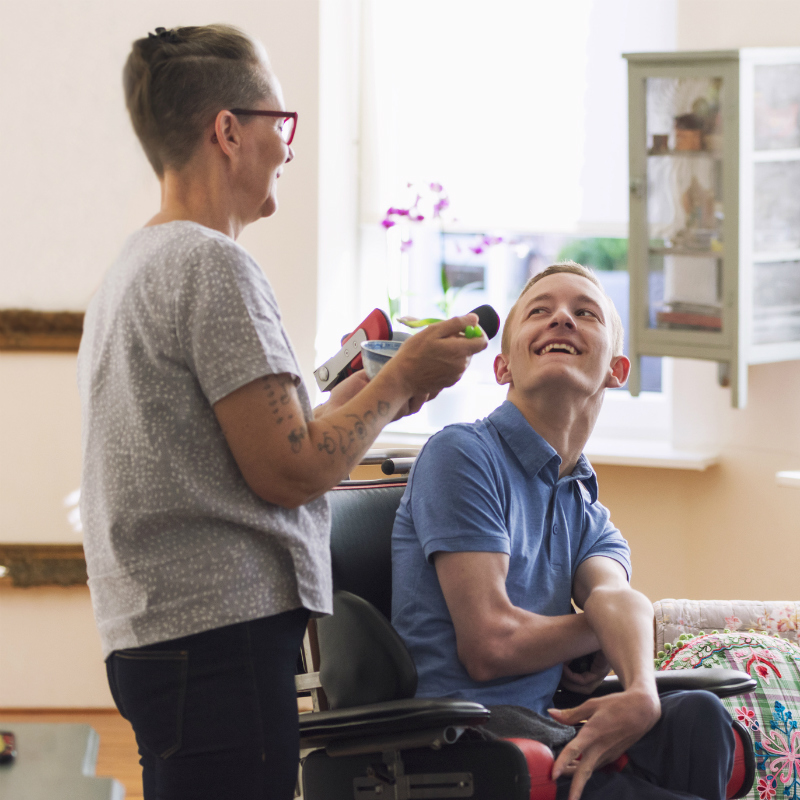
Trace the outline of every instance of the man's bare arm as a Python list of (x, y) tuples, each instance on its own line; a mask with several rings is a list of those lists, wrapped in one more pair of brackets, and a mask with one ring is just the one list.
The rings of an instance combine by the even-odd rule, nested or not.
[(625, 688), (622, 693), (591, 699), (576, 708), (564, 711), (551, 710), (551, 715), (560, 722), (572, 724), (586, 720), (577, 737), (565, 747), (554, 765), (553, 778), (574, 771), (569, 800), (578, 800), (585, 784), (595, 769), (614, 760), (645, 734), (660, 718), (660, 704), (655, 684), (652, 658), (653, 640), (652, 636), (653, 616), (652, 604), (644, 595), (630, 588), (624, 568), (617, 562), (608, 558), (597, 557), (586, 560), (578, 569), (573, 591), (577, 602), (583, 606), (585, 620), (596, 635), (602, 650)]
[(475, 552), (438, 552), (434, 557), (436, 571), (455, 629), (459, 659), (473, 680), (486, 681), (505, 676), (534, 673), (596, 650), (600, 644), (581, 613), (554, 617), (538, 615), (513, 605), (506, 592), (505, 583), (510, 558), (505, 553)]

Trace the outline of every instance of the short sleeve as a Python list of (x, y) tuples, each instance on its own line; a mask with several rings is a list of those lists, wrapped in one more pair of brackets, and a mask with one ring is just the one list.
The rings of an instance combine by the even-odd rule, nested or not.
[(575, 561), (575, 569), (588, 558), (599, 556), (607, 557), (620, 563), (626, 571), (629, 582), (632, 570), (629, 545), (620, 532), (613, 524), (610, 519), (610, 513), (600, 502), (589, 504), (584, 497), (586, 509), (586, 525), (578, 555)]
[(427, 560), (436, 552), (464, 552), (469, 551), (510, 553), (510, 541), (503, 510), (502, 491), (497, 466), (486, 445), (473, 430), (466, 426), (453, 425), (446, 428), (428, 442), (418, 456), (410, 480), (409, 509), (413, 524)]
[(299, 382), (299, 368), (282, 326), (278, 306), (270, 285), (260, 269), (248, 254), (233, 242), (210, 239), (193, 250), (180, 277), (175, 300), (176, 333), (182, 355), (197, 379), (205, 396), (212, 405), (228, 394), (263, 375), (289, 373)]

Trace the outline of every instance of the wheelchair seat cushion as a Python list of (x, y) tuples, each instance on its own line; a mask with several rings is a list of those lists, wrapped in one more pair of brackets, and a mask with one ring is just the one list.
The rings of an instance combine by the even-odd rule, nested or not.
[(756, 800), (777, 800), (781, 797), (800, 799), (800, 732), (797, 727), (800, 714), (800, 647), (789, 641), (763, 633), (722, 631), (694, 636), (683, 634), (674, 645), (667, 644), (656, 660), (656, 668), (660, 670), (696, 669), (703, 667), (726, 667), (746, 671), (756, 682), (756, 688), (746, 695), (723, 698), (722, 702), (733, 718), (746, 727), (754, 743), (756, 776), (753, 789), (744, 796)]

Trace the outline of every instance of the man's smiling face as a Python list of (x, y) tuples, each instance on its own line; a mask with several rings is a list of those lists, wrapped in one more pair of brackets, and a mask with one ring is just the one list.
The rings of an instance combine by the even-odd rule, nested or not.
[(533, 285), (519, 300), (514, 311), (508, 352), (495, 359), (495, 372), (498, 383), (510, 385), (515, 392), (556, 389), (589, 397), (600, 395), (604, 389), (624, 385), (630, 365), (626, 357), (613, 355), (613, 334), (609, 299), (588, 279), (574, 273), (560, 272), (543, 278)]

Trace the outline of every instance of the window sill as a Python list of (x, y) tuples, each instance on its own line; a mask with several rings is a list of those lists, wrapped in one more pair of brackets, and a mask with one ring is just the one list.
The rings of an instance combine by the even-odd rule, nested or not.
[(787, 487), (800, 488), (800, 471), (780, 471), (776, 473), (776, 481), (778, 485)]
[[(673, 447), (666, 441), (641, 439), (611, 439), (595, 438), (589, 440), (585, 449), (585, 453), (593, 465), (605, 465), (702, 471), (719, 462), (719, 453), (714, 451), (694, 451), (680, 450)], [(378, 449), (401, 448), (418, 451), (430, 436), (426, 434), (387, 432), (376, 440), (374, 447)], [(798, 476), (795, 483), (789, 484), (800, 486), (800, 473), (793, 473)]]

